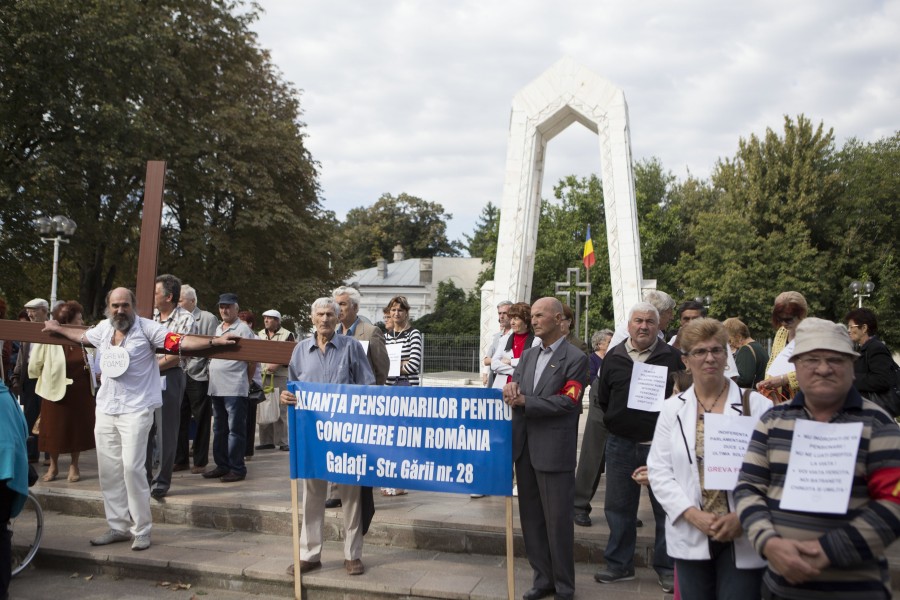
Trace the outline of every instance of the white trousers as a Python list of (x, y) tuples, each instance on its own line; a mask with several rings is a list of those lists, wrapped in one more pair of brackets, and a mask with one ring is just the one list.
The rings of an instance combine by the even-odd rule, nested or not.
[(129, 530), (135, 536), (149, 534), (152, 526), (150, 506), (150, 492), (145, 465), (148, 435), (153, 422), (153, 411), (149, 409), (131, 413), (111, 415), (96, 410), (95, 435), (99, 477), (106, 517), (111, 529), (122, 531)]
[[(329, 482), (319, 479), (303, 479), (302, 526), (300, 541), (300, 554), (301, 560), (312, 562), (321, 560), (323, 537), (325, 503)], [(344, 557), (348, 560), (361, 559), (363, 542), (361, 511), (361, 487), (339, 484), (337, 486), (342, 501), (344, 528)]]

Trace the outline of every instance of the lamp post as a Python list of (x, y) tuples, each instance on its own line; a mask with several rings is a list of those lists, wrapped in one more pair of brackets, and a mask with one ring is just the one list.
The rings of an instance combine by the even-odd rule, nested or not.
[(860, 281), (855, 280), (850, 283), (849, 288), (853, 293), (854, 298), (858, 299), (858, 308), (862, 308), (862, 299), (865, 297), (869, 297), (875, 288), (875, 284), (869, 280), (862, 284)]
[(37, 218), (34, 224), (37, 231), (44, 242), (53, 242), (54, 246), (51, 288), (50, 303), (51, 310), (57, 299), (58, 261), (59, 263), (59, 243), (68, 243), (75, 231), (77, 226), (75, 222), (67, 217), (61, 215), (57, 215), (51, 218), (45, 217)]

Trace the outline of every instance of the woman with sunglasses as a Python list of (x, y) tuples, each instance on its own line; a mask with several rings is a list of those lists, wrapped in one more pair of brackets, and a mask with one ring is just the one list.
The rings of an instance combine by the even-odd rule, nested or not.
[[(744, 414), (742, 392), (736, 383), (725, 377), (728, 336), (722, 324), (715, 319), (698, 318), (684, 326), (679, 337), (684, 355), (682, 359), (693, 380), (691, 387), (666, 400), (659, 415), (647, 463), (650, 486), (656, 498), (666, 511), (666, 552), (675, 560), (675, 570), (681, 597), (693, 600), (758, 600), (765, 563), (754, 551), (742, 529), (736, 513), (731, 491), (706, 488), (704, 473), (706, 415), (714, 414), (736, 419)], [(757, 418), (770, 408), (773, 404), (760, 394), (751, 392), (748, 399), (749, 414)]]
[(793, 353), (796, 329), (799, 324), (808, 314), (808, 306), (804, 297), (797, 291), (788, 291), (779, 294), (776, 298), (772, 314), (772, 326), (777, 329), (766, 371), (766, 378), (757, 384), (757, 390), (777, 404), (791, 399), (799, 389), (794, 366), (788, 361)]

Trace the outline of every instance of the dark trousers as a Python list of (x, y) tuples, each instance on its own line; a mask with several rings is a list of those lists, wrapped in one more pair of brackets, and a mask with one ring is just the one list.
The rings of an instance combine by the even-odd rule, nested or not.
[[(640, 498), (641, 488), (631, 477), (635, 469), (645, 465), (650, 448), (649, 444), (641, 444), (610, 433), (607, 440), (606, 459), (607, 480), (605, 502), (605, 515), (610, 531), (610, 535), (604, 556), (609, 568), (622, 573), (633, 572), (636, 541), (636, 521)], [(653, 568), (660, 575), (673, 573), (673, 562), (666, 552), (665, 523), (666, 513), (653, 494), (652, 489), (648, 488), (655, 521), (655, 538)]]
[(608, 433), (603, 421), (603, 411), (598, 407), (592, 405), (589, 410), (583, 436), (581, 449), (575, 475), (574, 509), (576, 513), (591, 514), (591, 501), (596, 493), (605, 463), (605, 451)]
[(709, 541), (711, 560), (693, 560), (675, 559), (676, 574), (682, 599), (715, 600), (719, 598), (733, 600), (758, 600), (761, 596), (761, 585), (764, 568), (754, 569), (737, 569), (733, 543)]
[(574, 593), (574, 511), (573, 507), (574, 489), (574, 471), (548, 472), (534, 470), (527, 443), (521, 455), (515, 464), (517, 482), (520, 519), (527, 558), (533, 570), (533, 587), (541, 589), (555, 589), (556, 596), (571, 597)]
[[(162, 372), (166, 382), (166, 389), (162, 391), (162, 406), (154, 412), (154, 422), (148, 437), (146, 465), (149, 480), (151, 484), (151, 489), (169, 490), (175, 460), (177, 441), (180, 425), (181, 404), (183, 399), (186, 376), (181, 368), (175, 367)], [(157, 439), (157, 431), (161, 442), (159, 450), (160, 465), (155, 477), (153, 477), (153, 452)]]
[(212, 414), (211, 401), (207, 394), (209, 381), (199, 381), (187, 376), (184, 394), (181, 405), (181, 414), (175, 460), (175, 464), (189, 464), (189, 430), (191, 418), (196, 422), (196, 430), (193, 447), (193, 465), (199, 467), (204, 467), (208, 464)]
[[(26, 376), (22, 381), (22, 388), (20, 401), (24, 409), (24, 413), (26, 420), (28, 435), (32, 435), (32, 431), (40, 415), (42, 399), (36, 393), (36, 379), (31, 379)], [(39, 457), (38, 446), (38, 434), (34, 434), (35, 442), (32, 451), (29, 447), (29, 460), (35, 460)]]
[(256, 436), (257, 404), (252, 400), (248, 398), (248, 403), (246, 421), (247, 428), (246, 431), (245, 456), (249, 457), (254, 455), (254, 451)]
[(211, 396), (214, 419), (213, 457), (217, 467), (226, 468), (231, 472), (241, 475), (246, 475), (247, 471), (244, 460), (245, 455), (247, 407), (249, 402), (247, 396)]

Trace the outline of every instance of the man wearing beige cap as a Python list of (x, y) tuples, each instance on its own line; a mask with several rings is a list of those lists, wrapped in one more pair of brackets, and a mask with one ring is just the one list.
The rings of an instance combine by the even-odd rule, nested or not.
[[(763, 581), (763, 598), (891, 598), (891, 582), (884, 551), (900, 534), (900, 429), (890, 416), (872, 402), (863, 399), (853, 385), (853, 360), (857, 356), (845, 327), (817, 318), (805, 318), (797, 327), (793, 357), (800, 391), (790, 402), (777, 406), (762, 416), (755, 429), (734, 492), (739, 518), (755, 549), (769, 562)], [(847, 483), (840, 483), (841, 465), (846, 461)], [(804, 481), (801, 468), (813, 470)], [(800, 432), (820, 427), (812, 436)]]
[[(257, 450), (273, 449), (277, 446), (280, 450), (289, 451), (289, 445), (287, 415), (287, 405), (280, 405), (279, 419), (272, 423), (259, 423), (259, 438), (260, 444), (256, 446)], [(285, 342), (294, 340), (294, 334), (281, 326), (282, 316), (278, 310), (271, 309), (263, 312), (264, 328), (257, 333), (260, 338), (271, 341)], [(272, 377), (274, 387), (280, 390), (287, 389), (288, 366), (284, 364), (273, 364), (267, 363), (261, 365), (263, 379), (267, 380)]]
[[(28, 366), (32, 344), (28, 342), (22, 342), (20, 351), (18, 355), (11, 379), (11, 390), (20, 396), (19, 400), (24, 408), (28, 432), (31, 433), (40, 415), (42, 399), (36, 392), (36, 379), (28, 378)], [(23, 306), (30, 321), (41, 323), (47, 321), (49, 314), (49, 303), (44, 298), (34, 298)], [(37, 447), (38, 449), (37, 435), (35, 435), (34, 445), (30, 447), (29, 461), (34, 461), (38, 460)]]

